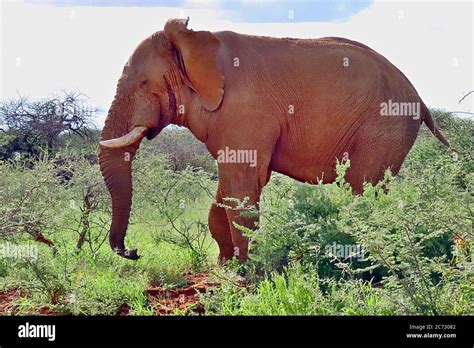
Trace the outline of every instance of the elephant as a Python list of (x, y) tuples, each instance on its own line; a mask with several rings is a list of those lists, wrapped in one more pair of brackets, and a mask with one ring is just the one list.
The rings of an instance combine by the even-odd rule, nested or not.
[(111, 197), (112, 215), (109, 239), (111, 248), (120, 256), (134, 260), (140, 258), (136, 249), (127, 249), (124, 243), (132, 205), (131, 163), (143, 138), (152, 139), (170, 124), (187, 127), (198, 140), (204, 143), (218, 165), (218, 188), (208, 216), (209, 229), (219, 248), (219, 262), (225, 262), (235, 257), (243, 264), (248, 258), (249, 239), (235, 224), (256, 230), (259, 217), (242, 214), (242, 206), (226, 207), (221, 204), (231, 197), (258, 208), (262, 188), (268, 183), (272, 172), (277, 172), (302, 182), (313, 184), (334, 182), (336, 178), (336, 161), (351, 160), (345, 178), (356, 195), (362, 193), (364, 182), (375, 184), (380, 181), (388, 168), (396, 175), (413, 144), (423, 121), (443, 145), (451, 146), (435, 125), (429, 110), (405, 75), (380, 54), (365, 45), (345, 38), (329, 37), (313, 39), (280, 38), (246, 35), (229, 31), (213, 32), (188, 29), (188, 19), (169, 19), (163, 29), (151, 35), (139, 44), (124, 67), (101, 134), (99, 153), (100, 170)]

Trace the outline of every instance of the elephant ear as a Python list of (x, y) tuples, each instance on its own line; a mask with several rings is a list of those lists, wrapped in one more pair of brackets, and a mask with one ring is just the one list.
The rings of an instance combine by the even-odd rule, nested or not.
[(169, 19), (165, 25), (164, 32), (166, 37), (179, 52), (180, 65), (189, 80), (190, 87), (198, 94), (205, 109), (212, 112), (218, 108), (222, 100), (224, 93), (224, 79), (217, 58), (217, 54), (220, 44), (219, 40), (209, 31), (194, 31), (187, 28), (189, 19)]

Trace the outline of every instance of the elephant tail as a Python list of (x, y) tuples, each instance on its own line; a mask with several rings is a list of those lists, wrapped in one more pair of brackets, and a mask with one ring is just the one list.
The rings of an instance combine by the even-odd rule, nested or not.
[(423, 121), (427, 126), (430, 130), (433, 135), (442, 143), (449, 148), (454, 152), (457, 153), (457, 151), (452, 147), (448, 141), (444, 136), (436, 125), (429, 110), (423, 102), (421, 102), (422, 115), (423, 115), (422, 119)]

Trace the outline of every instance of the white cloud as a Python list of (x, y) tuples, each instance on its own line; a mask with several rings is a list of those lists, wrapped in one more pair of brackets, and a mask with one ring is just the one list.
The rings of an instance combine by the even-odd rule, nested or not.
[(2, 98), (15, 97), (18, 91), (32, 97), (41, 97), (62, 89), (79, 89), (89, 96), (92, 102), (106, 110), (114, 95), (116, 82), (122, 70), (123, 65), (138, 43), (153, 32), (161, 29), (168, 18), (191, 16), (190, 26), (197, 30), (230, 30), (249, 34), (288, 37), (314, 38), (326, 36), (342, 36), (367, 44), (389, 59), (410, 79), (428, 105), (453, 110), (474, 111), (474, 94), (467, 98), (461, 105), (456, 104), (465, 92), (473, 89), (473, 35), (472, 31), (473, 7), (471, 3), (434, 2), (424, 3), (391, 2), (376, 3), (354, 16), (349, 21), (341, 23), (233, 23), (225, 19), (213, 0), (208, 9), (190, 7), (182, 10), (174, 8), (96, 7), (71, 7), (8, 3), (3, 4), (0, 72), (2, 80), (0, 94)]

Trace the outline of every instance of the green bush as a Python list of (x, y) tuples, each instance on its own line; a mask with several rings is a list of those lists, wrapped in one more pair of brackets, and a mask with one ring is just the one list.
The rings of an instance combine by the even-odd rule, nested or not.
[[(254, 232), (245, 230), (255, 241), (251, 256), (256, 267), (264, 272), (270, 272), (274, 270), (280, 270), (291, 261), (299, 261), (304, 265), (315, 267), (320, 277), (333, 277), (337, 279), (345, 276), (341, 268), (336, 266), (334, 257), (328, 253), (328, 248), (334, 245), (356, 245), (356, 239), (340, 226), (340, 210), (352, 200), (352, 194), (343, 181), (344, 172), (350, 163), (341, 166), (340, 175), (336, 183), (331, 186), (300, 184), (295, 185), (286, 180), (280, 179), (277, 184), (270, 184), (267, 190), (259, 212), (261, 219), (260, 229)], [(357, 255), (338, 260), (339, 263), (346, 263), (358, 268), (370, 266), (368, 262), (364, 261)], [(346, 187), (346, 189), (340, 189), (337, 185)]]
[(318, 278), (315, 271), (311, 273), (307, 267), (302, 267), (300, 263), (292, 262), (279, 273), (273, 272), (254, 285), (245, 287), (238, 284), (230, 277), (225, 280), (220, 288), (216, 289), (211, 293), (201, 295), (201, 300), (205, 306), (207, 314), (212, 315), (395, 315), (404, 313), (400, 307), (396, 306), (391, 299), (388, 292), (380, 288), (376, 288), (361, 280), (338, 281)]

